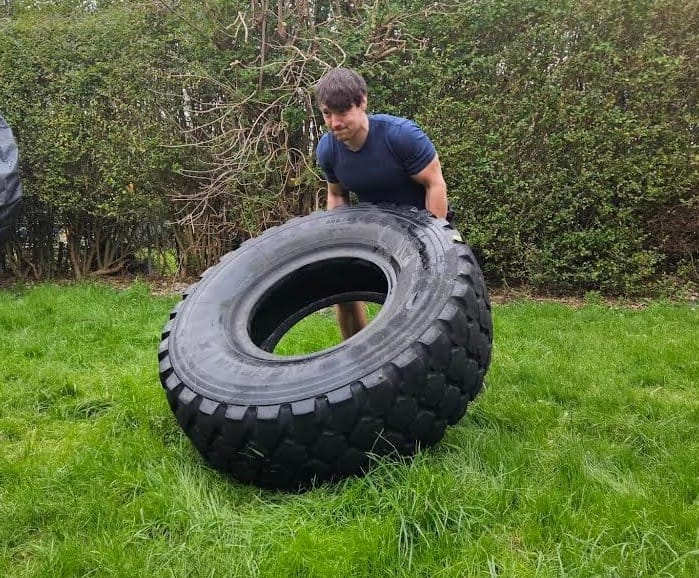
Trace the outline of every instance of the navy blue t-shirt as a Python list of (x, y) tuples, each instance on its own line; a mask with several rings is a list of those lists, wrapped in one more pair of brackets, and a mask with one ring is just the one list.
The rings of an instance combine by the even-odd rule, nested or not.
[(321, 138), (316, 151), (318, 162), (328, 182), (340, 183), (348, 190), (356, 193), (361, 202), (387, 202), (410, 205), (421, 209), (425, 209), (425, 188), (410, 177), (420, 172), (434, 159), (436, 152), (434, 145), (414, 121), (385, 114), (369, 115), (369, 129), (366, 142), (359, 151), (352, 151), (329, 132)]

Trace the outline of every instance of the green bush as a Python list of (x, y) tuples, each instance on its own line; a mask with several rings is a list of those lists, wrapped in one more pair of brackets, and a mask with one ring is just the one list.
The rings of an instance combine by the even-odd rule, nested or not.
[[(699, 84), (699, 0), (586, 1), (500, 0), (436, 3), (417, 0), (374, 3), (316, 2), (313, 16), (299, 4), (274, 3), (263, 16), (260, 4), (238, 1), (180, 2), (167, 8), (135, 2), (98, 2), (93, 9), (69, 0), (43, 4), (12, 2), (9, 17), (0, 21), (0, 104), (20, 143), (28, 210), (23, 260), (45, 277), (68, 261), (77, 273), (105, 269), (158, 242), (174, 215), (190, 224), (177, 230), (178, 261), (196, 273), (248, 236), (295, 213), (311, 210), (321, 185), (310, 165), (320, 119), (314, 116), (308, 89), (329, 62), (358, 67), (370, 85), (370, 110), (415, 117), (437, 144), (448, 185), (451, 202), (492, 283), (525, 283), (554, 292), (644, 293), (659, 278), (698, 282), (699, 176), (697, 95)], [(61, 227), (70, 233), (63, 261), (50, 235)], [(201, 197), (202, 174), (211, 179), (206, 197)], [(238, 143), (258, 142), (242, 156)], [(187, 149), (164, 146), (184, 142), (197, 146)]]
[[(107, 272), (122, 268), (141, 247), (155, 245), (163, 235), (167, 214), (167, 193), (178, 185), (179, 178), (173, 170), (182, 157), (182, 152), (164, 145), (175, 144), (179, 137), (169, 120), (171, 108), (166, 84), (158, 74), (158, 65), (164, 58), (163, 40), (148, 10), (135, 4), (89, 11), (45, 9), (26, 10), (0, 23), (0, 104), (18, 139), (27, 212), (20, 245), (15, 247), (38, 276), (51, 276), (60, 261), (78, 276), (96, 271)], [(62, 246), (55, 241), (60, 230), (65, 234)]]
[(429, 62), (421, 62), (415, 88), (425, 106), (416, 114), (438, 145), (450, 193), (470, 242), (480, 250), (490, 279), (567, 291), (590, 289), (628, 293), (642, 292), (655, 276), (681, 271), (697, 280), (697, 269), (686, 266), (697, 258), (699, 211), (697, 200), (697, 66), (699, 2), (664, 1), (592, 3), (505, 0), (463, 5), (457, 12), (441, 20)]

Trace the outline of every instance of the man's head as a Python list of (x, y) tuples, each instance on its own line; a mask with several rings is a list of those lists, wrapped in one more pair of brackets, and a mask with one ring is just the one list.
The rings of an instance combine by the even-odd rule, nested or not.
[(343, 112), (355, 106), (359, 106), (366, 101), (367, 93), (367, 86), (365, 81), (358, 73), (346, 68), (335, 68), (323, 76), (317, 84), (315, 91), (316, 101), (319, 107), (325, 107), (336, 112)]
[(354, 71), (344, 68), (336, 68), (325, 75), (318, 83), (316, 87), (316, 99), (327, 127), (337, 139), (353, 150), (358, 150), (365, 142), (368, 132), (368, 119), (366, 114), (367, 100), (367, 88), (366, 83), (362, 77)]

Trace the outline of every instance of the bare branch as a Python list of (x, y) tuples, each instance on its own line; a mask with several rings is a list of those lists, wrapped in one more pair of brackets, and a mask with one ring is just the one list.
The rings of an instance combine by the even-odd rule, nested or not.
[[(318, 78), (328, 70), (345, 64), (349, 58), (340, 42), (339, 30), (362, 30), (366, 62), (375, 63), (395, 55), (425, 48), (424, 41), (408, 35), (406, 24), (410, 18), (424, 17), (424, 13), (388, 13), (380, 0), (373, 2), (334, 0), (329, 18), (316, 19), (316, 4), (303, 0), (278, 0), (270, 10), (270, 0), (251, 0), (248, 11), (238, 11), (232, 22), (222, 26), (226, 33), (249, 47), (236, 53), (229, 66), (229, 79), (184, 75), (177, 77), (186, 85), (190, 100), (188, 113), (193, 125), (184, 131), (186, 142), (194, 142), (207, 160), (203, 165), (186, 171), (187, 175), (197, 180), (201, 186), (173, 193), (172, 199), (178, 211), (177, 234), (181, 267), (218, 258), (221, 252), (235, 247), (229, 245), (299, 213), (319, 209), (323, 186), (314, 163), (314, 150), (321, 133), (313, 101), (313, 87)], [(206, 98), (196, 96), (198, 87), (206, 87)], [(441, 10), (441, 4), (434, 4), (433, 10)]]

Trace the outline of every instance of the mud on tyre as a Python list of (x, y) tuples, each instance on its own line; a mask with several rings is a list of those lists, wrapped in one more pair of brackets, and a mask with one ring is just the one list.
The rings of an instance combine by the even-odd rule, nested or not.
[[(163, 331), (159, 353), (161, 382), (177, 421), (210, 466), (244, 481), (272, 487), (287, 487), (365, 471), (372, 455), (396, 452), (406, 455), (441, 440), (448, 424), (456, 424), (480, 389), (490, 360), (492, 340), (491, 312), (483, 277), (472, 252), (447, 222), (415, 209), (359, 205), (294, 219), (249, 241), (210, 268), (175, 307)], [(366, 329), (338, 345), (309, 355), (284, 357), (273, 354), (274, 346), (296, 322), (315, 311), (339, 302), (357, 300), (383, 303), (383, 307)]]

